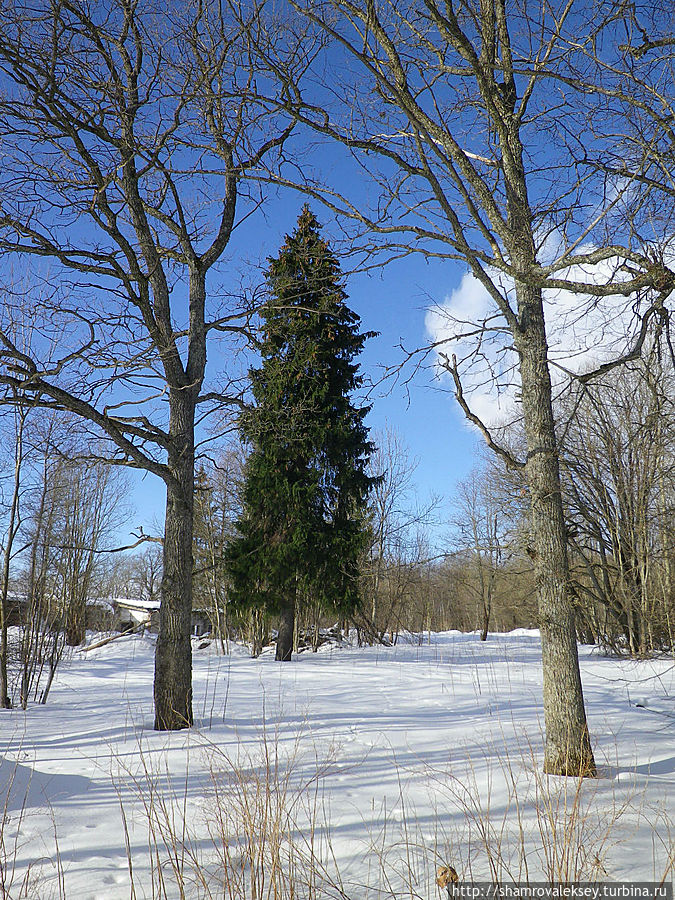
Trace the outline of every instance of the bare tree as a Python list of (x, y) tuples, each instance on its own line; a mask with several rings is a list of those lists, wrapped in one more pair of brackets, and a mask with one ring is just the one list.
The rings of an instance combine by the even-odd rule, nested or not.
[(9, 519), (16, 549), (4, 557), (3, 585), (11, 584), (19, 599), (21, 616), (17, 658), (20, 668), (20, 701), (25, 709), (31, 695), (46, 703), (57, 667), (67, 646), (83, 642), (86, 624), (87, 602), (96, 594), (100, 597), (100, 579), (106, 557), (114, 545), (114, 530), (122, 524), (128, 509), (123, 499), (124, 473), (101, 462), (89, 459), (85, 462), (63, 456), (65, 446), (69, 457), (77, 457), (76, 431), (68, 417), (15, 405), (18, 426), (15, 453), (13, 505)]
[(233, 445), (227, 449), (211, 455), (212, 459), (197, 473), (195, 503), (195, 597), (208, 612), (212, 628), (224, 651), (228, 632), (227, 589), (228, 585), (224, 562), (225, 547), (235, 534), (234, 525), (240, 510), (240, 500), (244, 467), (244, 452), (241, 445)]
[[(65, 634), (61, 612), (53, 601), (50, 585), (50, 574), (52, 570), (52, 545), (48, 536), (53, 533), (59, 502), (52, 502), (51, 487), (52, 483), (51, 474), (55, 460), (53, 439), (58, 432), (54, 416), (47, 415), (38, 419), (34, 444), (40, 446), (40, 450), (31, 461), (33, 470), (31, 474), (32, 489), (26, 504), (26, 536), (29, 544), (25, 570), (19, 582), (27, 599), (27, 608), (23, 624), (20, 645), (20, 700), (22, 708), (26, 710), (31, 694), (37, 699), (44, 667), (48, 666), (50, 686), (65, 647)], [(41, 699), (47, 700), (48, 689)]]
[(457, 511), (454, 523), (458, 533), (456, 542), (469, 553), (476, 585), (479, 624), (482, 640), (487, 641), (498, 574), (508, 552), (509, 532), (513, 526), (503, 501), (495, 487), (490, 471), (484, 467), (473, 471), (458, 483), (455, 504)]
[(112, 548), (116, 530), (128, 518), (129, 510), (125, 503), (128, 486), (117, 471), (103, 463), (94, 461), (74, 462), (58, 458), (50, 473), (51, 502), (57, 504), (57, 514), (50, 540), (53, 546), (53, 560), (52, 591), (63, 611), (66, 642), (69, 646), (78, 646), (85, 641), (87, 602), (100, 592), (95, 589), (100, 583), (103, 554)]
[(431, 555), (425, 539), (425, 530), (432, 520), (440, 502), (438, 497), (432, 496), (423, 504), (419, 503), (415, 488), (414, 477), (418, 462), (414, 459), (400, 434), (389, 425), (372, 435), (376, 449), (370, 460), (369, 473), (375, 480), (369, 499), (370, 523), (372, 537), (366, 574), (365, 599), (370, 601), (368, 630), (372, 632), (372, 637), (382, 641), (388, 631), (393, 642), (400, 627), (406, 627), (410, 624), (405, 609), (418, 582), (419, 569)]
[[(0, 175), (0, 250), (34, 261), (45, 286), (26, 300), (7, 300), (0, 325), (0, 384), (40, 398), (41, 405), (75, 414), (110, 442), (110, 461), (142, 469), (161, 478), (167, 490), (160, 623), (155, 670), (155, 729), (176, 729), (192, 724), (190, 619), (192, 602), (192, 539), (195, 426), (211, 404), (232, 401), (227, 390), (204, 389), (208, 336), (235, 337), (246, 329), (245, 313), (212, 298), (218, 261), (223, 259), (235, 226), (235, 214), (245, 217), (259, 201), (242, 181), (263, 161), (272, 167), (294, 125), (276, 110), (252, 108), (255, 68), (248, 45), (263, 32), (262, 1), (247, 4), (242, 16), (232, 14), (229, 4), (200, 0), (164, 4), (118, 0), (102, 5), (76, 0), (56, 0), (40, 5), (10, 0), (0, 10), (0, 65), (3, 81), (0, 114), (3, 166)], [(38, 336), (26, 350), (11, 339), (13, 321), (34, 318)], [(286, 65), (296, 78), (311, 56), (302, 42), (284, 49)], [(264, 40), (282, 44), (282, 29), (276, 26)]]
[(161, 545), (157, 543), (152, 543), (141, 552), (131, 557), (122, 568), (122, 573), (126, 572), (126, 578), (120, 583), (118, 575), (115, 579), (116, 590), (121, 597), (135, 597), (143, 601), (154, 602), (159, 602), (161, 597), (162, 563), (163, 554)]
[(20, 504), (22, 492), (22, 476), (26, 453), (24, 435), (29, 408), (15, 397), (15, 403), (10, 411), (12, 419), (10, 427), (2, 431), (13, 453), (11, 486), (6, 511), (7, 516), (2, 551), (2, 571), (0, 583), (0, 708), (12, 708), (12, 701), (9, 690), (8, 667), (9, 646), (8, 642), (9, 596), (12, 560), (15, 553), (15, 543), (21, 528), (21, 511)]
[[(507, 464), (525, 469), (530, 494), (532, 550), (539, 595), (544, 680), (545, 772), (593, 775), (595, 768), (585, 716), (576, 644), (554, 414), (545, 305), (563, 292), (578, 297), (575, 319), (610, 299), (614, 314), (637, 313), (625, 349), (604, 366), (638, 355), (652, 324), (664, 328), (675, 276), (655, 246), (653, 226), (635, 209), (633, 187), (645, 173), (646, 153), (624, 155), (624, 166), (602, 164), (604, 151), (617, 148), (616, 132), (625, 134), (626, 90), (617, 91), (615, 70), (626, 71), (626, 17), (620, 3), (508, 3), (504, 0), (385, 0), (377, 5), (370, 0), (295, 0), (293, 6), (331, 40), (332, 91), (308, 94), (296, 84), (286, 106), (305, 127), (349, 149), (362, 175), (327, 188), (318, 177), (310, 191), (342, 216), (356, 222), (372, 248), (463, 261), (493, 307), (488, 315), (448, 324), (448, 340), (463, 338), (466, 352), (459, 360), (443, 344), (435, 347), (454, 382), (457, 399), (468, 418), (481, 430), (488, 444)], [(470, 406), (461, 380), (468, 361), (484, 360), (488, 342), (498, 343), (498, 369), (517, 381), (527, 448), (526, 458), (514, 458)], [(648, 117), (653, 131), (670, 132), (659, 121), (662, 88), (649, 99), (649, 82), (671, 81), (667, 65), (641, 68), (641, 93), (632, 133)], [(264, 53), (269, 69), (294, 84), (270, 50)], [(362, 190), (363, 173), (375, 184), (375, 194)], [(644, 130), (641, 148), (652, 145)]]
[(615, 646), (626, 646), (632, 655), (643, 655), (673, 643), (673, 599), (669, 567), (673, 554), (670, 529), (675, 501), (675, 416), (672, 367), (653, 356), (575, 391), (566, 405), (569, 417), (561, 442), (564, 492), (571, 525), (569, 532), (576, 563), (575, 582), (582, 606), (581, 622), (598, 638)]

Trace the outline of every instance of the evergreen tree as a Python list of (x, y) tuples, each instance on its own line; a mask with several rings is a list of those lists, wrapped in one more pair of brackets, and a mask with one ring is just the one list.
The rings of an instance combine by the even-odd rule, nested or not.
[(320, 225), (307, 206), (303, 207), (294, 235), (288, 236), (276, 260), (271, 258), (267, 276), (271, 296), (262, 310), (261, 367), (250, 371), (254, 405), (241, 417), (240, 429), (251, 450), (246, 466), (242, 516), (237, 524), (239, 535), (230, 546), (227, 559), (231, 580), (231, 600), (237, 605), (257, 607), (280, 617), (277, 659), (289, 660), (291, 656), (297, 599), (307, 597), (324, 610), (347, 616), (359, 602), (359, 563), (367, 538), (366, 507), (368, 491), (375, 480), (367, 474), (368, 459), (372, 449), (364, 419), (370, 407), (355, 408), (349, 395), (363, 383), (355, 361), (370, 333), (359, 334), (359, 317), (347, 307), (338, 261), (319, 232)]

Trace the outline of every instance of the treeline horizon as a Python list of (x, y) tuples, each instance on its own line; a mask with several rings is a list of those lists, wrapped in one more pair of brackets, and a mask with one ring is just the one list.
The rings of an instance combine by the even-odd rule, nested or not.
[[(562, 456), (570, 551), (576, 592), (575, 606), (579, 639), (640, 656), (673, 647), (674, 496), (672, 370), (654, 371), (654, 360), (633, 365), (579, 397), (570, 392), (564, 405), (575, 413), (560, 425), (565, 434)], [(403, 435), (389, 428), (372, 434), (376, 447), (369, 471), (380, 478), (369, 499), (369, 548), (362, 560), (361, 603), (353, 621), (365, 640), (395, 640), (399, 631), (481, 630), (504, 631), (519, 627), (537, 627), (537, 605), (527, 521), (527, 501), (523, 482), (485, 453), (450, 498), (418, 498), (415, 467)], [(65, 606), (60, 616), (73, 646), (84, 640), (83, 601), (92, 597), (125, 596), (158, 600), (161, 582), (161, 546), (156, 540), (126, 554), (112, 553), (127, 506), (124, 472), (88, 458), (76, 429), (60, 429), (45, 414), (24, 411), (23, 417), (12, 417), (22, 444), (21, 517), (15, 523), (6, 591), (24, 594), (47, 589)], [(209, 611), (216, 636), (227, 628), (245, 637), (249, 626), (227, 612), (227, 581), (223, 559), (240, 507), (245, 449), (237, 442), (198, 466), (195, 496), (195, 608)], [(317, 614), (308, 597), (298, 617), (303, 631), (335, 624), (335, 617)], [(13, 439), (6, 414), (3, 420), (6, 453)]]

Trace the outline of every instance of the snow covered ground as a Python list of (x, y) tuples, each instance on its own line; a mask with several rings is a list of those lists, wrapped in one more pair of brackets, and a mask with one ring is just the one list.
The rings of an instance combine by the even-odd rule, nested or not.
[[(584, 688), (600, 777), (582, 782), (541, 776), (542, 733), (539, 633), (521, 630), (480, 642), (476, 634), (445, 633), (388, 647), (334, 649), (303, 653), (290, 664), (277, 664), (268, 653), (253, 661), (240, 646), (221, 657), (213, 645), (194, 651), (194, 730), (165, 734), (152, 732), (153, 638), (132, 635), (87, 653), (75, 653), (59, 672), (48, 705), (1, 713), (0, 802), (6, 797), (2, 841), (5, 896), (66, 897), (70, 900), (115, 900), (119, 898), (237, 897), (236, 872), (247, 884), (266, 873), (261, 898), (274, 881), (275, 846), (281, 852), (285, 883), (306, 880), (310, 868), (325, 886), (332, 882), (349, 898), (442, 896), (434, 880), (437, 867), (450, 862), (464, 878), (535, 879), (661, 880), (673, 858), (675, 834), (675, 665), (672, 659), (639, 662), (607, 658), (594, 648), (580, 648)], [(320, 896), (339, 896), (336, 888), (326, 889)]]

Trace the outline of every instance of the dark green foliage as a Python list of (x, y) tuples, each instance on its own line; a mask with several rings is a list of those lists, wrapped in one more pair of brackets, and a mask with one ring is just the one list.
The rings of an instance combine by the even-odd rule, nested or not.
[(227, 560), (232, 583), (231, 600), (240, 606), (257, 606), (277, 615), (302, 598), (318, 603), (326, 612), (348, 615), (358, 603), (359, 560), (366, 542), (366, 501), (373, 479), (365, 472), (372, 447), (364, 421), (369, 408), (354, 408), (349, 395), (363, 383), (354, 360), (371, 334), (359, 334), (359, 317), (347, 307), (338, 263), (326, 242), (320, 237), (318, 221), (305, 205), (293, 235), (287, 237), (277, 259), (271, 259), (267, 276), (271, 297), (262, 310), (261, 367), (250, 371), (254, 404), (241, 418), (240, 429), (251, 450), (246, 466), (242, 516), (237, 524), (239, 535), (230, 546)]

